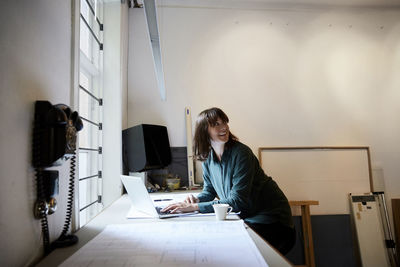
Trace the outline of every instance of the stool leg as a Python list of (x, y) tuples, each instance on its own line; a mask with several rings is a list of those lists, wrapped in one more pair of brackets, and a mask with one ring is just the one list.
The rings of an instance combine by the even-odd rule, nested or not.
[(311, 224), (310, 209), (309, 205), (302, 205), (301, 207), (302, 223), (303, 234), (304, 238), (305, 260), (306, 265), (310, 267), (315, 267), (314, 251), (313, 244), (312, 233)]

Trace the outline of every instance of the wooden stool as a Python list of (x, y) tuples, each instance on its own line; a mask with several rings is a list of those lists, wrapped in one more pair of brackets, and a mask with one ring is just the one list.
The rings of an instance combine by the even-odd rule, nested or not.
[(305, 266), (311, 267), (315, 267), (314, 249), (313, 245), (312, 232), (311, 224), (310, 209), (310, 205), (319, 205), (319, 201), (311, 200), (307, 200), (309, 201), (289, 201), (290, 207), (299, 206), (301, 207), (302, 227), (304, 239), (304, 246), (305, 262)]
[(392, 210), (394, 226), (394, 232), (395, 238), (394, 236), (396, 246), (397, 254), (397, 262), (400, 263), (400, 198), (396, 198), (391, 200), (392, 206)]

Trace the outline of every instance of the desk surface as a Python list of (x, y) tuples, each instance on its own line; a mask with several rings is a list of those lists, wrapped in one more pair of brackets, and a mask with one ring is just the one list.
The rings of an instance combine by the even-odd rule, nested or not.
[[(132, 224), (141, 222), (153, 222), (161, 220), (159, 219), (126, 219), (126, 215), (130, 208), (131, 204), (127, 195), (124, 195), (78, 231), (75, 234), (79, 237), (79, 242), (73, 246), (65, 248), (57, 249), (41, 261), (37, 266), (41, 267), (56, 266), (60, 264), (102, 231), (108, 224)], [(262, 255), (269, 266), (273, 267), (276, 266), (292, 266), (289, 262), (253, 231), (249, 228), (246, 229)], [(181, 221), (188, 221), (215, 220), (214, 216), (204, 216), (200, 217), (177, 217), (166, 219), (168, 220)]]

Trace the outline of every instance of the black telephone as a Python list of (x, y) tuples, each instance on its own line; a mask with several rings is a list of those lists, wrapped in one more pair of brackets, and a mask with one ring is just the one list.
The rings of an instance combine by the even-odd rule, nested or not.
[[(75, 156), (77, 132), (83, 128), (83, 124), (77, 112), (71, 110), (68, 106), (63, 104), (53, 105), (47, 101), (35, 101), (35, 110), (33, 136), (32, 164), (35, 169), (36, 180), (37, 184), (37, 198), (34, 209), (34, 217), (41, 220), (43, 236), (44, 251), (45, 255), (49, 254), (54, 248), (67, 246), (75, 244), (78, 240), (77, 236), (67, 234), (71, 220), (75, 172)], [(50, 244), (49, 230), (48, 225), (47, 215), (53, 214), (57, 208), (57, 203), (55, 197), (58, 193), (58, 171), (52, 170), (47, 170), (46, 168), (59, 165), (71, 158), (71, 164), (68, 195), (67, 213), (63, 230), (60, 236), (57, 240)]]

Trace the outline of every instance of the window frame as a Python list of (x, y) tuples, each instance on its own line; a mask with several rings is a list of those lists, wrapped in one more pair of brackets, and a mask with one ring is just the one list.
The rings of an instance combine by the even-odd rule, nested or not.
[[(80, 111), (82, 104), (81, 94), (89, 90), (87, 102), (87, 118), (83, 118), (84, 126), (88, 132), (85, 140), (78, 136), (77, 165), (78, 171), (76, 171), (75, 210), (72, 230), (77, 230), (83, 226), (99, 213), (103, 210), (102, 197), (102, 144), (103, 136), (102, 126), (103, 116), (102, 112), (103, 88), (103, 47), (102, 43), (103, 37), (103, 24), (100, 22), (102, 19), (104, 4), (102, 0), (75, 0), (73, 10), (74, 13), (73, 20), (75, 53), (74, 58), (74, 101), (76, 109), (82, 116)], [(98, 25), (98, 35), (94, 38), (95, 30), (87, 30), (83, 37), (83, 28), (92, 26)], [(82, 43), (82, 38), (86, 38), (88, 56), (81, 48)], [(89, 5), (89, 3), (94, 4), (94, 15), (89, 6), (85, 10), (85, 14), (81, 14), (84, 5)], [(88, 82), (85, 87), (81, 83), (81, 75), (86, 77)], [(93, 119), (92, 115), (97, 112), (97, 119)], [(87, 140), (86, 147), (80, 146)], [(85, 164), (84, 158), (88, 159)], [(85, 176), (81, 177), (84, 172)], [(86, 22), (82, 20), (86, 18)]]

